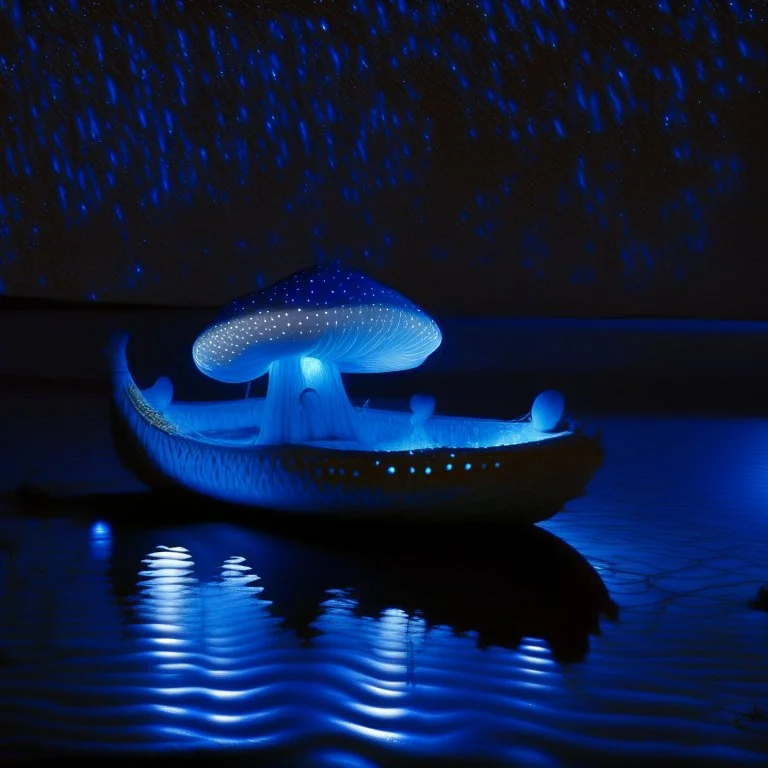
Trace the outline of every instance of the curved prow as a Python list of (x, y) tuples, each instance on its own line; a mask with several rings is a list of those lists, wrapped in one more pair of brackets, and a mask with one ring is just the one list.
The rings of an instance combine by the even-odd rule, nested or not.
[(111, 425), (114, 444), (121, 460), (137, 477), (150, 487), (164, 487), (174, 484), (168, 482), (167, 475), (155, 459), (153, 449), (158, 449), (164, 440), (180, 432), (145, 395), (136, 384), (128, 368), (127, 349), (129, 335), (120, 331), (112, 336), (107, 349), (111, 387)]
[(143, 391), (137, 386), (129, 369), (127, 357), (127, 346), (129, 337), (127, 333), (117, 333), (111, 338), (108, 348), (110, 363), (110, 378), (112, 386), (112, 402), (124, 418), (135, 428), (136, 422), (142, 421), (168, 434), (177, 434), (180, 430), (162, 414), (162, 406), (158, 407), (161, 401), (167, 406), (172, 398), (172, 386), (171, 381), (162, 376), (150, 390)]
[(105, 352), (108, 358), (110, 380), (113, 386), (126, 383), (126, 379), (132, 379), (128, 366), (127, 353), (127, 348), (129, 337), (127, 332), (120, 331), (112, 334), (106, 347)]

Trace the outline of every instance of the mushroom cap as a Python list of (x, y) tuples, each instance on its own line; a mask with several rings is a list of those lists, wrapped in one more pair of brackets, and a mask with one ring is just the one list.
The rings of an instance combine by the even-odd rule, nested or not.
[(435, 321), (412, 302), (393, 290), (380, 284), (361, 272), (336, 266), (315, 266), (298, 272), (258, 292), (233, 300), (199, 336), (193, 346), (193, 360), (201, 372), (221, 382), (238, 383), (253, 380), (267, 372), (272, 361), (291, 356), (313, 357), (336, 365), (342, 373), (372, 373), (405, 370), (419, 366), (441, 344), (441, 333)]

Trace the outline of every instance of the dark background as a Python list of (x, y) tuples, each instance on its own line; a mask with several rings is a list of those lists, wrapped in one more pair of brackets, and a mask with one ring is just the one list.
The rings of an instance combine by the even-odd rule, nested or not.
[(342, 2), (113, 2), (6, 0), (0, 3), (0, 290), (6, 297), (215, 306), (312, 263), (336, 260), (363, 268), (439, 315), (635, 315), (765, 318), (768, 281), (766, 193), (766, 5), (762, 2), (649, 2), (573, 0)]

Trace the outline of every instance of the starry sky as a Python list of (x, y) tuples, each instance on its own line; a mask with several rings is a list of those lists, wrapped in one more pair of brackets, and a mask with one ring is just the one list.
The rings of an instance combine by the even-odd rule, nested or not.
[(0, 0), (0, 292), (11, 297), (218, 306), (312, 264), (335, 262), (365, 270), (436, 314), (655, 315), (767, 317), (768, 261), (761, 255), (768, 235), (766, 136), (767, 5), (759, 0), (648, 0), (362, 0), (193, 3), (189, 0)]

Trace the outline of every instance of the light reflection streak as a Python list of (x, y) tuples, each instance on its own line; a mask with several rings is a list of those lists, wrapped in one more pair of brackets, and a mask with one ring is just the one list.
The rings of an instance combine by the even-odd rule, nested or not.
[(149, 631), (164, 632), (172, 632), (180, 630), (181, 628), (178, 624), (158, 623), (149, 623), (144, 625), (143, 627)]
[(368, 739), (395, 743), (404, 739), (404, 735), (386, 730), (379, 729), (367, 726), (351, 721), (340, 720), (338, 719), (333, 721), (344, 729), (351, 731)]
[(151, 638), (152, 642), (159, 645), (176, 646), (183, 646), (188, 644), (183, 638), (169, 637), (157, 637), (155, 638)]
[(247, 717), (240, 715), (227, 715), (213, 713), (207, 717), (213, 722), (224, 724), (229, 724), (242, 722)]
[(110, 525), (104, 521), (97, 521), (92, 524), (90, 531), (90, 544), (91, 554), (94, 560), (99, 561), (109, 561), (112, 551), (112, 531)]
[[(518, 653), (517, 658), (526, 663), (535, 667), (539, 667), (556, 668), (557, 666), (552, 659), (543, 659), (536, 656), (532, 656), (528, 654)], [(534, 671), (533, 669), (528, 671)]]
[[(562, 689), (562, 679), (545, 643), (531, 631), (513, 636), (521, 651), (496, 647), (487, 652), (477, 649), (481, 632), (455, 636), (453, 627), (466, 622), (452, 610), (468, 597), (437, 572), (437, 580), (451, 597), (439, 624), (430, 625), (421, 609), (400, 607), (404, 593), (429, 614), (430, 603), (411, 567), (401, 575), (403, 593), (385, 588), (372, 602), (363, 589), (320, 590), (311, 607), (319, 609), (312, 623), (316, 633), (304, 649), (293, 633), (278, 626), (293, 604), (279, 589), (293, 550), (285, 550), (273, 542), (250, 547), (247, 560), (240, 556), (219, 560), (215, 543), (201, 542), (186, 549), (158, 547), (144, 557), (139, 570), (130, 569), (138, 589), (126, 598), (128, 628), (121, 657), (115, 659), (108, 681), (102, 668), (85, 673), (63, 660), (54, 681), (44, 683), (54, 692), (63, 675), (72, 675), (74, 688), (93, 702), (94, 729), (134, 718), (144, 739), (162, 749), (172, 743), (243, 747), (257, 743), (286, 744), (286, 739), (345, 738), (385, 743), (417, 752), (436, 739), (487, 738), (509, 713), (516, 717), (529, 699), (544, 701)], [(364, 585), (366, 580), (348, 574), (331, 576), (334, 582)], [(305, 568), (315, 581), (325, 572), (322, 559)], [(76, 709), (57, 705), (56, 716), (66, 722)], [(112, 735), (114, 744), (134, 737), (128, 724), (123, 735)], [(478, 718), (488, 704), (494, 713), (486, 723)], [(470, 627), (483, 619), (471, 606)], [(261, 581), (247, 563), (259, 563)], [(106, 740), (105, 730), (93, 737)]]
[(161, 713), (167, 714), (175, 716), (182, 716), (186, 713), (186, 709), (181, 707), (177, 707), (169, 705), (159, 704), (154, 705), (155, 710)]
[(390, 687), (384, 683), (376, 684), (365, 682), (360, 683), (361, 688), (381, 697), (392, 698), (400, 698), (407, 696), (406, 683), (397, 684), (393, 683), (389, 684)]
[[(251, 705), (237, 712), (216, 709), (200, 703), (200, 698), (227, 708), (237, 702), (254, 701), (269, 695), (268, 686), (258, 684), (259, 679), (269, 675), (267, 666), (248, 669), (259, 662), (258, 638), (269, 625), (265, 611), (269, 603), (259, 598), (262, 588), (253, 586), (258, 577), (239, 555), (224, 560), (215, 579), (201, 581), (195, 574), (195, 563), (186, 549), (160, 547), (142, 561), (148, 568), (140, 572), (140, 600), (135, 609), (139, 622), (133, 626), (141, 641), (147, 634), (153, 646), (181, 648), (174, 653), (153, 648), (147, 652), (154, 659), (157, 676), (152, 689), (154, 696), (175, 698), (180, 704), (172, 706), (164, 705), (163, 713), (190, 724), (192, 734), (195, 730), (194, 723), (201, 720), (225, 729), (245, 724), (254, 727), (257, 720), (274, 714), (269, 706), (262, 711), (251, 711)], [(207, 678), (226, 681), (226, 688), (205, 685)], [(222, 735), (203, 739), (220, 743)], [(172, 550), (172, 558), (164, 556)]]
[[(528, 690), (528, 691), (541, 693), (550, 692), (558, 688), (551, 683), (535, 683), (530, 681), (518, 680), (513, 684), (516, 689)], [(531, 670), (521, 670), (521, 674), (526, 674), (531, 673)], [(544, 674), (540, 672), (533, 672), (533, 674)]]
[(554, 681), (559, 677), (558, 673), (554, 670), (551, 672), (546, 670), (533, 668), (525, 666), (525, 664), (530, 664), (531, 662), (530, 658), (519, 656), (516, 658), (522, 663), (518, 671), (521, 675), (533, 677), (548, 677)]
[[(234, 700), (248, 698), (255, 692), (251, 690), (235, 690), (215, 689), (198, 686), (194, 687), (162, 688), (162, 694), (170, 696), (184, 696), (198, 694), (218, 699), (229, 700)], [(180, 671), (187, 668), (183, 665), (166, 665), (166, 671)], [(170, 668), (173, 666), (178, 668), (175, 670)]]
[(352, 708), (360, 712), (375, 718), (380, 718), (386, 720), (408, 716), (409, 712), (407, 708), (376, 706), (367, 705), (361, 702), (352, 702)]
[(157, 659), (166, 659), (170, 658), (173, 659), (182, 658), (186, 655), (182, 652), (176, 651), (169, 651), (157, 650), (153, 652), (153, 656)]

